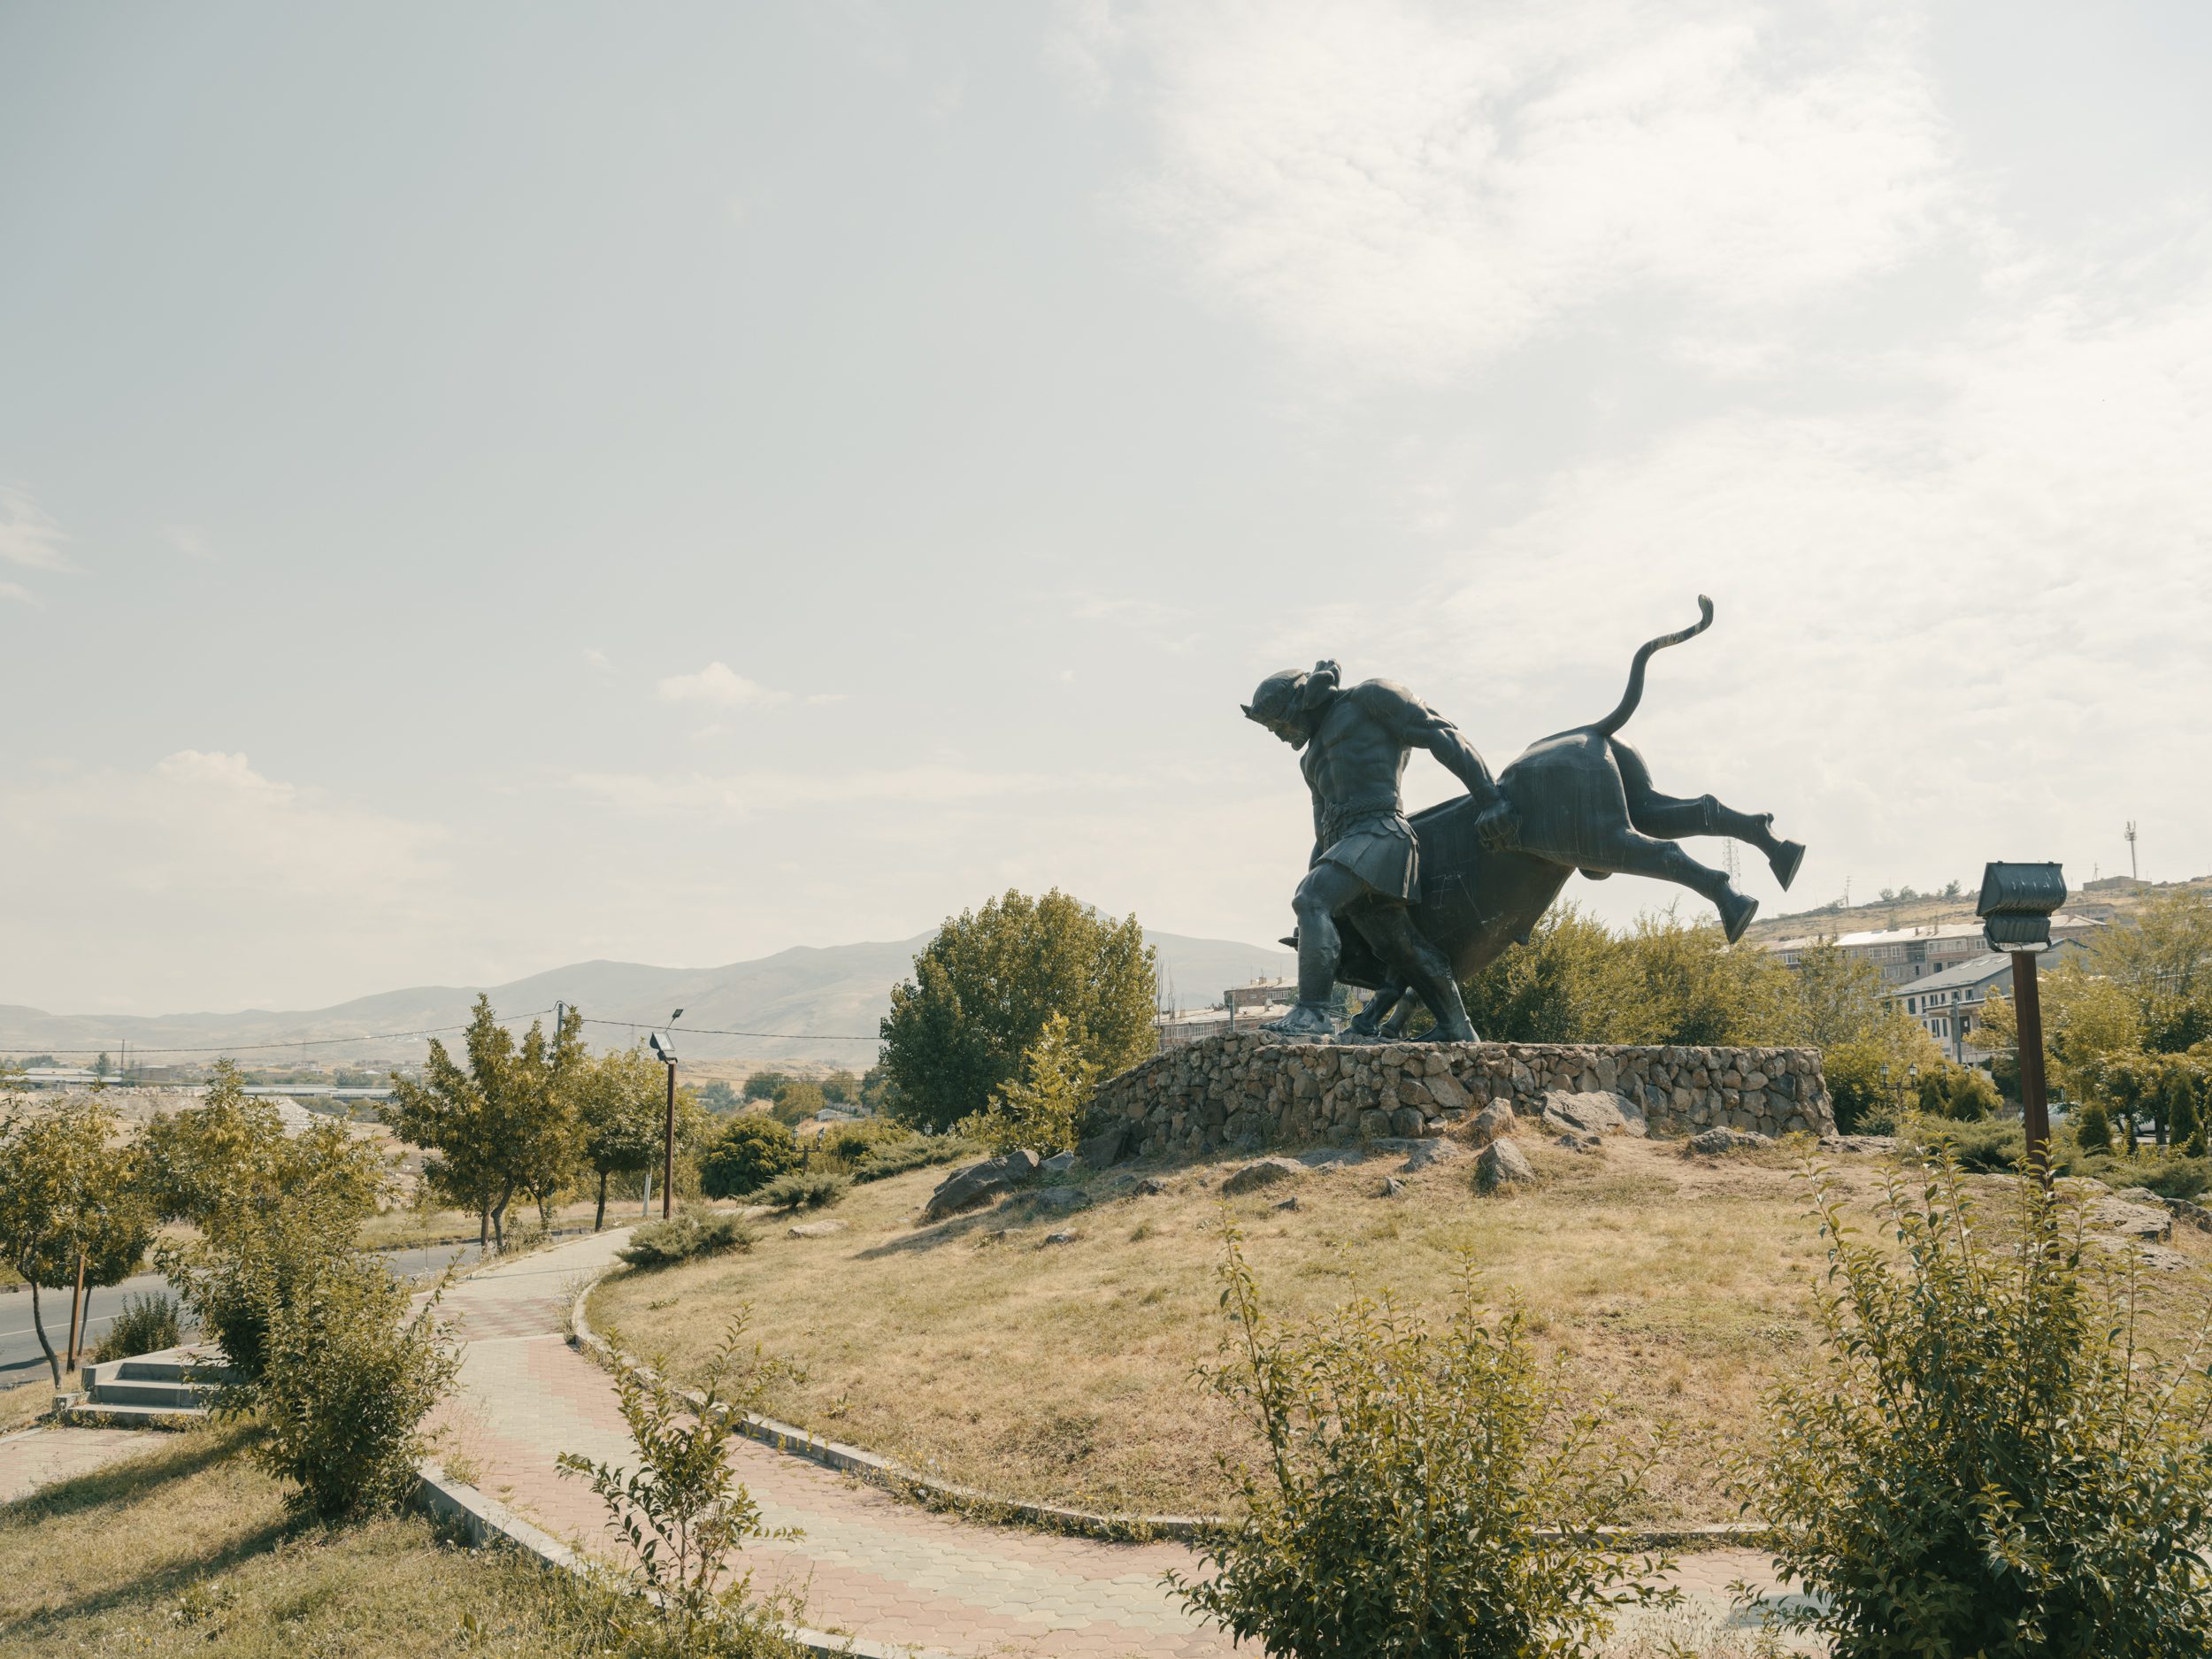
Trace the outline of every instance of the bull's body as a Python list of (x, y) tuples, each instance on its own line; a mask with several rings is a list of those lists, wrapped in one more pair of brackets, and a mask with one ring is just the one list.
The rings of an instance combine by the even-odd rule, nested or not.
[[(1415, 928), (1448, 958), (1455, 979), (1467, 980), (1529, 934), (1575, 870), (1597, 879), (1617, 872), (1677, 881), (1714, 902), (1731, 942), (1741, 936), (1758, 904), (1736, 890), (1727, 875), (1691, 860), (1675, 842), (1694, 835), (1727, 835), (1758, 847), (1786, 889), (1797, 872), (1804, 848), (1772, 836), (1770, 816), (1739, 813), (1709, 796), (1678, 798), (1659, 794), (1640, 754), (1615, 735), (1640, 700), (1646, 662), (1653, 652), (1701, 632), (1712, 620), (1711, 603), (1701, 596), (1698, 625), (1648, 642), (1637, 652), (1623, 703), (1606, 719), (1547, 737), (1532, 745), (1497, 778), (1498, 787), (1519, 819), (1512, 848), (1488, 847), (1475, 833), (1478, 803), (1464, 796), (1427, 809), (1409, 819), (1419, 846), (1420, 900), (1413, 906)], [(1356, 906), (1348, 913), (1339, 979), (1382, 993), (1354, 1028), (1369, 1035), (1406, 990), (1403, 965), (1388, 963), (1361, 932)]]

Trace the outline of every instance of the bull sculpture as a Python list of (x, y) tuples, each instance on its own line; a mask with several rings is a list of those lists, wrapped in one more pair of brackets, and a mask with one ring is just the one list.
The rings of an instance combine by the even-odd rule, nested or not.
[[(1617, 735), (1640, 703), (1649, 657), (1707, 629), (1715, 617), (1711, 601), (1701, 595), (1698, 623), (1647, 642), (1635, 653), (1623, 700), (1604, 719), (1538, 740), (1494, 779), (1454, 728), (1402, 687), (1379, 680), (1341, 690), (1334, 664), (1270, 676), (1244, 711), (1297, 749), (1314, 798), (1317, 837), (1309, 873), (1294, 902), (1300, 927), (1288, 941), (1300, 949), (1300, 1004), (1277, 1028), (1291, 1035), (1326, 1038), (1334, 1029), (1325, 1002), (1336, 980), (1378, 992), (1349, 1029), (1354, 1040), (1401, 1035), (1418, 996), (1435, 1018), (1437, 1040), (1474, 1039), (1456, 987), (1530, 933), (1575, 870), (1594, 879), (1621, 872), (1678, 882), (1713, 902), (1730, 943), (1740, 939), (1759, 907), (1723, 872), (1695, 862), (1676, 843), (1691, 835), (1724, 835), (1757, 848), (1786, 890), (1801, 867), (1804, 846), (1772, 834), (1772, 815), (1740, 813), (1708, 795), (1688, 799), (1660, 794), (1641, 756)], [(1467, 795), (1406, 818), (1398, 805), (1398, 777), (1410, 748), (1425, 747), (1467, 784)]]

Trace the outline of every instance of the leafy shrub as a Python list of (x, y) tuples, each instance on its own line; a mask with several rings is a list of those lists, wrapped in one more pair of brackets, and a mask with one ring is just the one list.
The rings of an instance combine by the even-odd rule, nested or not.
[(1963, 1122), (1985, 1120), (2004, 1103), (1993, 1083), (1978, 1070), (1946, 1064), (1923, 1075), (1918, 1083), (1918, 1103), (1923, 1114)]
[(786, 1083), (777, 1093), (770, 1111), (776, 1120), (787, 1125), (795, 1125), (818, 1114), (826, 1103), (826, 1098), (818, 1086), (808, 1080), (795, 1079)]
[(1048, 1018), (1036, 1041), (1022, 1054), (1018, 1078), (1005, 1082), (982, 1111), (963, 1120), (963, 1132), (998, 1154), (1025, 1146), (1047, 1156), (1075, 1147), (1102, 1068), (1086, 1056), (1064, 1014), (1056, 1012)]
[(787, 1210), (827, 1207), (842, 1201), (852, 1184), (849, 1176), (829, 1171), (794, 1171), (781, 1176), (755, 1194), (758, 1202), (774, 1208)]
[(1672, 1600), (1651, 1582), (1670, 1563), (1632, 1553), (1601, 1527), (1619, 1521), (1638, 1494), (1650, 1454), (1632, 1451), (1617, 1426), (1599, 1412), (1571, 1413), (1533, 1353), (1517, 1302), (1494, 1321), (1479, 1303), (1471, 1267), (1448, 1327), (1434, 1333), (1408, 1321), (1386, 1302), (1354, 1301), (1324, 1327), (1283, 1333), (1266, 1318), (1233, 1229), (1223, 1278), (1241, 1348), (1234, 1363), (1204, 1372), (1212, 1389), (1256, 1422), (1271, 1452), (1258, 1468), (1224, 1462), (1243, 1500), (1243, 1518), (1202, 1549), (1219, 1572), (1210, 1579), (1170, 1575), (1175, 1591), (1202, 1617), (1271, 1654), (1302, 1659), (1516, 1659), (1590, 1654), (1618, 1605)]
[(827, 1129), (815, 1144), (818, 1156), (827, 1157), (849, 1171), (875, 1151), (920, 1141), (921, 1137), (905, 1125), (888, 1118), (879, 1116), (838, 1124)]
[(1771, 1525), (1773, 1555), (1811, 1598), (1767, 1613), (1771, 1624), (1827, 1635), (1839, 1659), (1918, 1659), (1928, 1655), (2158, 1656), (2212, 1652), (2212, 1599), (2200, 1553), (2212, 1540), (2212, 1463), (2204, 1442), (2212, 1399), (2195, 1352), (2167, 1363), (2146, 1351), (2136, 1317), (2139, 1267), (2132, 1254), (2087, 1257), (2078, 1202), (2032, 1179), (2014, 1185), (2002, 1219), (1980, 1215), (1956, 1163), (1947, 1160), (1924, 1188), (1893, 1179), (1881, 1208), (1883, 1236), (1866, 1240), (1847, 1228), (1845, 1191), (1822, 1176), (1816, 1202), (1831, 1270), (1816, 1307), (1824, 1342), (1816, 1368), (1771, 1392), (1770, 1444), (1737, 1471), (1747, 1500)]
[(2114, 1135), (2109, 1114), (2101, 1102), (2093, 1101), (2082, 1106), (2075, 1115), (2074, 1138), (2078, 1147), (2085, 1154), (2108, 1153), (2113, 1149)]
[(2162, 1152), (2147, 1146), (2131, 1157), (2124, 1154), (2073, 1156), (2061, 1163), (2061, 1172), (2091, 1177), (2117, 1189), (2140, 1186), (2167, 1198), (2194, 1199), (2212, 1187), (2212, 1171), (2204, 1161), (2177, 1149)]
[(165, 1350), (178, 1346), (181, 1339), (180, 1303), (165, 1292), (129, 1295), (90, 1359), (96, 1364)]
[(851, 1169), (852, 1179), (858, 1183), (873, 1182), (917, 1169), (973, 1158), (984, 1149), (963, 1135), (943, 1134), (885, 1141), (871, 1148)]
[(419, 1425), (450, 1382), (457, 1361), (440, 1342), (432, 1319), (436, 1298), (407, 1318), (412, 1287), (373, 1257), (349, 1254), (319, 1263), (309, 1281), (296, 1286), (272, 1311), (261, 1373), (245, 1397), (264, 1428), (254, 1455), (270, 1472), (295, 1485), (286, 1502), (296, 1511), (331, 1521), (395, 1506), (409, 1494), (424, 1446)]
[(1983, 1173), (2016, 1171), (2025, 1153), (2025, 1131), (2018, 1121), (1961, 1122), (1916, 1114), (1901, 1133), (1926, 1156), (1940, 1158), (1947, 1155), (1967, 1171)]
[(747, 1112), (730, 1119), (718, 1132), (700, 1158), (702, 1190), (710, 1198), (737, 1197), (749, 1194), (801, 1164), (800, 1150), (789, 1127), (765, 1115)]
[(750, 1250), (757, 1236), (737, 1215), (687, 1209), (667, 1220), (638, 1226), (626, 1244), (617, 1252), (618, 1258), (636, 1269), (649, 1269), (672, 1265), (701, 1256)]
[(743, 1088), (743, 1097), (748, 1101), (772, 1101), (790, 1080), (785, 1073), (773, 1071), (763, 1071), (748, 1075)]
[(157, 1252), (157, 1260), (205, 1337), (218, 1344), (237, 1384), (250, 1388), (260, 1379), (267, 1363), (272, 1326), (293, 1298), (354, 1248), (355, 1217), (302, 1197), (235, 1214), (196, 1246), (187, 1248), (165, 1246)]
[(561, 1472), (586, 1479), (608, 1509), (608, 1529), (624, 1543), (631, 1558), (627, 1575), (639, 1609), (650, 1609), (655, 1640), (626, 1650), (688, 1655), (751, 1655), (788, 1651), (773, 1634), (775, 1617), (790, 1609), (781, 1602), (749, 1605), (750, 1571), (720, 1584), (745, 1539), (793, 1537), (792, 1532), (764, 1527), (758, 1506), (728, 1467), (727, 1446), (744, 1414), (758, 1404), (776, 1368), (755, 1349), (741, 1366), (737, 1353), (745, 1325), (741, 1317), (731, 1326), (706, 1369), (704, 1396), (687, 1402), (653, 1374), (626, 1358), (618, 1357), (618, 1397), (640, 1461), (629, 1471), (566, 1452), (557, 1459)]

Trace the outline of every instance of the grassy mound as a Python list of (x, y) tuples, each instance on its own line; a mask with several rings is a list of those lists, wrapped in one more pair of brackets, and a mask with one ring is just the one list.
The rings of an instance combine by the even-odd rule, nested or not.
[[(1291, 1317), (1330, 1310), (1356, 1291), (1389, 1288), (1407, 1305), (1441, 1310), (1459, 1250), (1471, 1247), (1498, 1297), (1516, 1289), (1528, 1301), (1540, 1342), (1571, 1362), (1577, 1391), (1619, 1394), (1630, 1417), (1733, 1446), (1755, 1422), (1761, 1387), (1807, 1348), (1810, 1286), (1824, 1261), (1791, 1155), (1778, 1150), (1723, 1160), (1686, 1160), (1673, 1145), (1616, 1141), (1597, 1153), (1531, 1147), (1544, 1182), (1530, 1192), (1479, 1200), (1471, 1192), (1471, 1157), (1401, 1173), (1393, 1156), (1320, 1170), (1224, 1201), (1218, 1188), (1242, 1159), (1096, 1176), (1085, 1185), (1089, 1208), (1057, 1209), (1037, 1193), (926, 1228), (914, 1218), (941, 1172), (931, 1170), (855, 1187), (838, 1212), (849, 1229), (833, 1239), (770, 1237), (750, 1256), (692, 1263), (600, 1288), (592, 1317), (681, 1371), (702, 1359), (738, 1303), (751, 1305), (753, 1333), (796, 1370), (767, 1402), (775, 1416), (1001, 1494), (1110, 1510), (1171, 1513), (1217, 1508), (1226, 1497), (1215, 1452), (1248, 1452), (1243, 1430), (1192, 1382), (1193, 1366), (1215, 1358), (1225, 1330), (1217, 1274), (1224, 1211), (1241, 1225), (1271, 1308)], [(1732, 1520), (1736, 1514), (1695, 1440), (1662, 1474), (1647, 1519)], [(1856, 1191), (1870, 1195), (1879, 1174), (1870, 1160), (1844, 1165)], [(1135, 1190), (1146, 1174), (1165, 1183), (1157, 1195)]]

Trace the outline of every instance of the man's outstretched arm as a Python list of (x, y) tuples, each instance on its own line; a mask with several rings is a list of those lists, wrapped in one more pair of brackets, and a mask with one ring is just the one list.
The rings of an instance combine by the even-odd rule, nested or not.
[(1488, 840), (1510, 840), (1515, 818), (1486, 764), (1452, 723), (1400, 687), (1385, 681), (1370, 681), (1356, 689), (1367, 710), (1385, 722), (1409, 748), (1425, 748), (1458, 780), (1482, 810), (1479, 823)]

